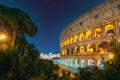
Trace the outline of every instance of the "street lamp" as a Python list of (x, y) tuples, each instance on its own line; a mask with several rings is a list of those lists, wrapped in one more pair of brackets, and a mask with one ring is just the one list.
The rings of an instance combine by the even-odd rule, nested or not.
[(0, 33), (0, 51), (1, 49), (4, 50), (8, 48), (8, 44), (6, 42), (6, 35), (2, 33), (1, 35)]

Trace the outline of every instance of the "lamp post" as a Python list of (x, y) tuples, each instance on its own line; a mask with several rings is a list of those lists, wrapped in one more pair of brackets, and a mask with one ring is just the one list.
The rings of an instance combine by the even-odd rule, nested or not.
[(3, 48), (3, 50), (7, 49), (7, 45), (5, 41), (6, 39), (6, 35), (4, 34), (0, 34), (0, 50), (2, 50)]
[(2, 40), (5, 39), (6, 36), (3, 34), (1, 35), (0, 36), (1, 41)]

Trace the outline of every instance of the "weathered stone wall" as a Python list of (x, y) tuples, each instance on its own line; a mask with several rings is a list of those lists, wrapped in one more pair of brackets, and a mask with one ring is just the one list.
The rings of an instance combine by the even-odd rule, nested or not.
[[(101, 59), (101, 54), (106, 60), (109, 59), (109, 54), (111, 54), (109, 50), (108, 51), (108, 46), (110, 46), (111, 42), (111, 38), (113, 34), (119, 43), (120, 41), (120, 7), (120, 0), (109, 0), (104, 3), (94, 8), (82, 15), (74, 21), (67, 26), (62, 32), (60, 36), (60, 45), (61, 57), (64, 58), (71, 58), (80, 60), (83, 59), (87, 60), (92, 59), (96, 62), (97, 61), (100, 59)], [(100, 42), (103, 47), (104, 45), (103, 41), (104, 42), (108, 43), (106, 44), (107, 46), (101, 48), (100, 46), (99, 50), (101, 50), (101, 52), (99, 51), (98, 53), (97, 49), (98, 45), (97, 47), (98, 42), (99, 44)], [(84, 51), (81, 53), (80, 53), (82, 49), (79, 48), (82, 46), (84, 46)], [(83, 33), (84, 38), (85, 39), (81, 40), (82, 37), (79, 35)], [(89, 49), (92, 49), (90, 53), (88, 48), (90, 44), (92, 48)], [(99, 30), (96, 29), (99, 28)], [(112, 31), (114, 32), (109, 32)], [(75, 37), (76, 35), (76, 39)], [(87, 37), (88, 35), (88, 39)], [(76, 50), (75, 48), (76, 46)], [(103, 49), (103, 53), (102, 51)]]

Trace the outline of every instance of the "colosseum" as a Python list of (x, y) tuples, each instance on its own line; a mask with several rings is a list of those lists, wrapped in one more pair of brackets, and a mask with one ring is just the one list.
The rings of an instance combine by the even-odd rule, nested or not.
[(117, 40), (117, 42), (120, 42), (120, 0), (108, 0), (103, 3), (90, 10), (82, 15), (72, 22), (67, 26), (64, 29), (61, 33), (60, 38), (60, 45), (61, 59), (64, 64), (73, 67), (79, 67), (92, 66), (94, 65), (100, 67), (104, 66), (102, 64), (103, 59), (103, 57), (105, 61), (113, 58), (114, 56), (112, 52), (110, 51), (109, 47), (113, 46), (112, 42), (111, 41), (113, 35)]

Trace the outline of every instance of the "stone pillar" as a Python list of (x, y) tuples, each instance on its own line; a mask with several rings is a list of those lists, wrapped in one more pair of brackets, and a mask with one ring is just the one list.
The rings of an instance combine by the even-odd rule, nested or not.
[(65, 64), (65, 59), (63, 59), (63, 64)]
[(93, 46), (93, 54), (96, 54), (96, 43), (94, 43)]
[(71, 59), (69, 57), (68, 61), (68, 65), (70, 65), (70, 63)]
[(69, 48), (69, 55), (71, 55), (71, 48)]
[(72, 59), (70, 57), (70, 67), (72, 64)]
[(94, 60), (94, 66), (97, 66), (97, 60)]
[(85, 59), (85, 66), (88, 66), (88, 59)]
[(74, 59), (74, 68), (76, 65), (76, 59)]
[(85, 41), (86, 39), (86, 31), (83, 31), (84, 39)]
[[(81, 62), (81, 67), (83, 68), (84, 67), (85, 69), (86, 65), (86, 60), (83, 59)], [(84, 64), (83, 65), (83, 63), (84, 63)]]
[(76, 63), (75, 67), (79, 67), (79, 60), (77, 58), (75, 61), (76, 62), (75, 65)]
[(67, 63), (67, 59), (65, 59), (65, 66)]
[(74, 59), (71, 59), (71, 66), (74, 66), (73, 61), (74, 63)]
[(94, 39), (94, 34), (95, 30), (91, 29), (92, 35), (92, 39)]
[(81, 59), (78, 59), (78, 64), (80, 68), (81, 66)]
[(118, 34), (119, 36), (119, 26), (120, 26), (118, 22), (115, 21), (115, 26), (114, 24), (115, 28), (116, 32), (115, 30), (117, 36)]
[(103, 37), (107, 36), (105, 34), (105, 29), (106, 25), (102, 25), (102, 37)]
[(84, 53), (87, 54), (87, 45), (85, 43), (84, 48)]
[(66, 65), (68, 65), (68, 59), (66, 57)]
[(71, 48), (71, 53), (74, 54), (74, 48)]

